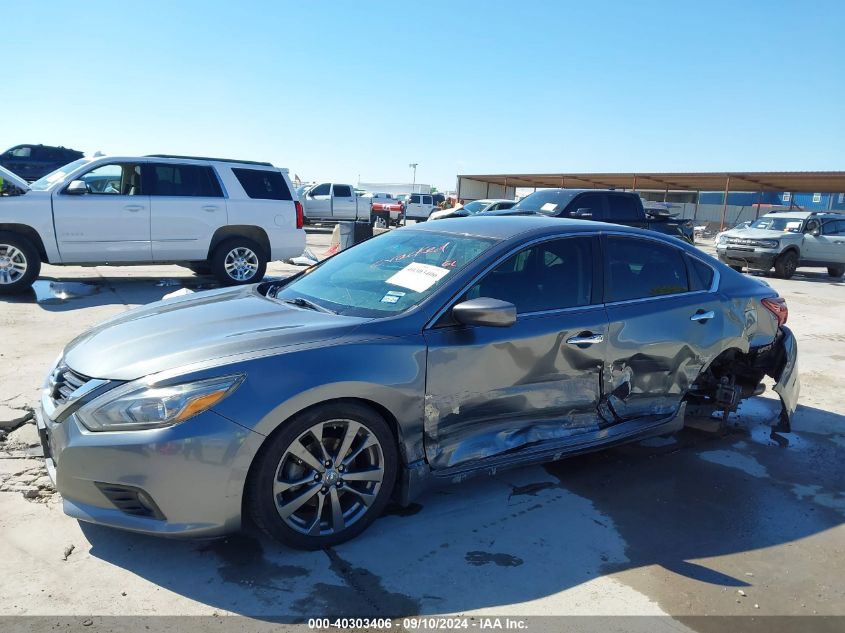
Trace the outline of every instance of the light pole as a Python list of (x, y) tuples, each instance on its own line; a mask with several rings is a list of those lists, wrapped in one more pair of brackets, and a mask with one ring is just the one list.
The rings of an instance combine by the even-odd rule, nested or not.
[[(408, 167), (413, 169), (413, 174), (412, 187), (411, 194), (415, 193), (414, 188), (415, 190), (416, 170), (419, 163), (410, 163)], [(405, 214), (403, 217), (403, 225), (407, 225), (407, 217)]]

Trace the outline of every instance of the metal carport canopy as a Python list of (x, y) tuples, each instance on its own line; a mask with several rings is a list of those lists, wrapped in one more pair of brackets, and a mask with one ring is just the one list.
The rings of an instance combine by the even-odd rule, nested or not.
[(603, 189), (609, 188), (622, 189), (708, 191), (747, 191), (751, 192), (772, 191), (822, 193), (845, 192), (845, 171), (803, 171), (799, 172), (703, 172), (655, 173), (580, 173), (459, 175), (458, 180), (464, 179), (510, 187), (543, 188), (559, 187), (568, 188)]

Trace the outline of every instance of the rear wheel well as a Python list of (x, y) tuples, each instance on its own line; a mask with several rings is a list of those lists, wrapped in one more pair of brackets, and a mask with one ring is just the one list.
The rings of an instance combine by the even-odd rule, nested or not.
[(217, 229), (212, 238), (208, 252), (207, 259), (210, 259), (218, 245), (224, 241), (236, 237), (244, 237), (253, 240), (262, 248), (267, 259), (271, 259), (271, 250), (269, 238), (266, 232), (262, 228), (250, 225), (230, 225)]
[(43, 242), (38, 232), (33, 228), (27, 225), (6, 223), (0, 223), (0, 231), (15, 233), (24, 237), (36, 248), (42, 261), (47, 262), (48, 260)]

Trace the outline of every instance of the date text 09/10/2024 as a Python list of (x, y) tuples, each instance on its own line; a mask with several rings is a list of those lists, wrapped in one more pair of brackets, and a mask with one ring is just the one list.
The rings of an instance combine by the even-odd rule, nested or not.
[[(453, 630), (457, 629), (500, 630), (524, 630), (528, 628), (526, 621), (522, 619), (495, 617), (468, 618), (464, 617), (410, 617), (401, 619), (401, 626), (404, 630)], [(387, 618), (310, 618), (308, 622), (308, 628), (318, 630), (348, 630), (361, 629), (392, 630), (394, 626), (398, 629), (400, 625), (400, 621)]]

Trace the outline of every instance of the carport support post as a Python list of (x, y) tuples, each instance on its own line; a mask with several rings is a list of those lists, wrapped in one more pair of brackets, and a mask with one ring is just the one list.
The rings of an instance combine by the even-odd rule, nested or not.
[(693, 222), (694, 224), (697, 217), (697, 213), (699, 208), (700, 198), (700, 190), (696, 190), (695, 208), (694, 206)]
[(762, 191), (758, 192), (757, 209), (756, 207), (755, 219), (759, 218), (761, 202), (762, 195)]
[(632, 191), (635, 192), (637, 191), (637, 177), (636, 173), (633, 177)]
[(726, 215), (728, 203), (728, 198), (730, 187), (730, 174), (726, 178), (726, 184), (725, 188), (723, 208), (721, 218), (720, 227), (720, 231), (723, 231), (725, 226)]

